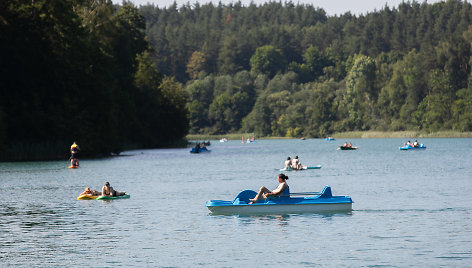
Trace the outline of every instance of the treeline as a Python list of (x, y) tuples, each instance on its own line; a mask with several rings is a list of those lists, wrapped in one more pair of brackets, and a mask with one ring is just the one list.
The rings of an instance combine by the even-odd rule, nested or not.
[(118, 153), (127, 147), (152, 147), (169, 145), (185, 136), (188, 131), (188, 120), (185, 106), (186, 98), (181, 84), (172, 78), (161, 76), (148, 56), (150, 49), (145, 37), (145, 20), (137, 8), (130, 4), (115, 7), (111, 1), (87, 0), (2, 0), (0, 4), (0, 160), (22, 160), (64, 158), (69, 155), (69, 146), (74, 140), (80, 144), (82, 157)]
[(472, 131), (472, 80), (471, 72), (472, 8), (469, 3), (457, 0), (435, 3), (406, 2), (392, 9), (386, 6), (381, 10), (358, 16), (348, 13), (338, 16), (327, 16), (323, 10), (310, 5), (274, 2), (258, 5), (243, 6), (240, 2), (228, 5), (198, 4), (164, 8), (148, 5), (138, 8), (147, 21), (146, 33), (152, 47), (151, 58), (161, 73), (174, 77), (186, 85), (191, 133), (215, 134), (239, 131), (267, 135), (321, 137), (334, 132), (357, 130), (411, 130), (434, 131), (445, 130)]

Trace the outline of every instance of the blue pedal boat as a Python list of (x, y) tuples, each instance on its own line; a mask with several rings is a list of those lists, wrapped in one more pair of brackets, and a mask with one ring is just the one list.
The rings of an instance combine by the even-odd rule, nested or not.
[[(248, 204), (250, 198), (254, 198), (257, 193), (252, 190), (243, 190), (237, 195), (233, 201), (211, 200), (206, 202), (206, 206), (212, 214), (237, 214), (241, 215), (248, 214), (281, 214), (304, 213), (321, 213), (341, 211), (351, 211), (353, 200), (348, 196), (332, 196), (331, 186), (325, 186), (321, 193), (289, 193), (288, 187), (281, 196), (273, 198), (262, 199), (254, 204)], [(293, 197), (291, 196), (312, 195), (305, 197)]]
[(191, 153), (201, 153), (210, 152), (212, 151), (206, 148), (207, 147), (200, 148), (199, 147), (197, 152), (197, 149), (195, 147), (191, 149), (190, 152)]
[(422, 144), (421, 143), (418, 147), (414, 147), (409, 145), (406, 145), (398, 148), (401, 150), (410, 150), (423, 149), (427, 149), (425, 148), (427, 147)]

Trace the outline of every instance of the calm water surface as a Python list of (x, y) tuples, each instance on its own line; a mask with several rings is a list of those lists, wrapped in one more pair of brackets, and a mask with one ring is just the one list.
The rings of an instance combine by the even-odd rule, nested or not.
[[(373, 266), (400, 267), (411, 266), (434, 267), (472, 267), (472, 139), (420, 139), (429, 148), (419, 151), (398, 151), (404, 139), (368, 139), (350, 140), (361, 149), (354, 151), (339, 151), (335, 149), (345, 140), (259, 140), (251, 144), (241, 144), (240, 140), (223, 143), (213, 141), (208, 154), (190, 154), (188, 149), (139, 150), (125, 152), (123, 156), (97, 160), (82, 160), (80, 169), (69, 171), (67, 161), (14, 163), (0, 163), (0, 266), (77, 266), (86, 264), (98, 267), (122, 266), (181, 267), (205, 266), (214, 267), (294, 266), (299, 267)], [(351, 213), (248, 216), (209, 215), (205, 202), (210, 199), (232, 200), (240, 190), (257, 189), (262, 185), (273, 188), (277, 185), (276, 176), (286, 157), (296, 155), (307, 165), (322, 165), (322, 169), (287, 173), (292, 192), (319, 191), (326, 185), (331, 185), (334, 195), (350, 195), (355, 202)], [(87, 185), (99, 191), (106, 180), (117, 190), (130, 192), (131, 199), (107, 202), (94, 200), (75, 200)]]

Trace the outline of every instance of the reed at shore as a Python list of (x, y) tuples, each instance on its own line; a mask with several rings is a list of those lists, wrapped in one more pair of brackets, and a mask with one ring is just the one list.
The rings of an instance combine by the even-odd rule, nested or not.
[[(326, 136), (337, 138), (472, 138), (472, 132), (444, 131), (429, 133), (418, 131), (351, 131), (349, 132), (334, 133)], [(255, 139), (297, 139), (301, 137), (275, 137), (271, 136), (267, 137), (259, 137), (251, 133), (231, 133), (229, 134), (214, 135), (196, 134), (190, 134), (186, 136), (187, 140), (218, 140), (225, 138), (229, 140), (239, 140), (255, 137)], [(314, 137), (317, 138), (326, 138), (324, 137)], [(312, 137), (304, 137), (307, 138), (314, 138)]]

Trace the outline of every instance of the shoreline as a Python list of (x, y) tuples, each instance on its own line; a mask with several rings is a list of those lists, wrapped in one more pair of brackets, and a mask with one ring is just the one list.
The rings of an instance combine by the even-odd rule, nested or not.
[[(472, 132), (444, 131), (429, 133), (418, 131), (351, 131), (349, 132), (343, 132), (330, 134), (325, 137), (306, 137), (307, 139), (318, 138), (323, 139), (327, 137), (340, 138), (359, 138), (364, 139), (387, 138), (461, 138), (472, 138)], [(228, 134), (215, 135), (195, 134), (189, 134), (185, 137), (188, 141), (199, 140), (219, 140), (223, 138), (226, 138), (230, 140), (241, 140), (241, 136), (245, 139), (250, 138), (254, 136), (256, 139), (300, 139), (300, 137), (279, 137), (275, 136), (259, 137), (250, 133), (230, 133)]]

